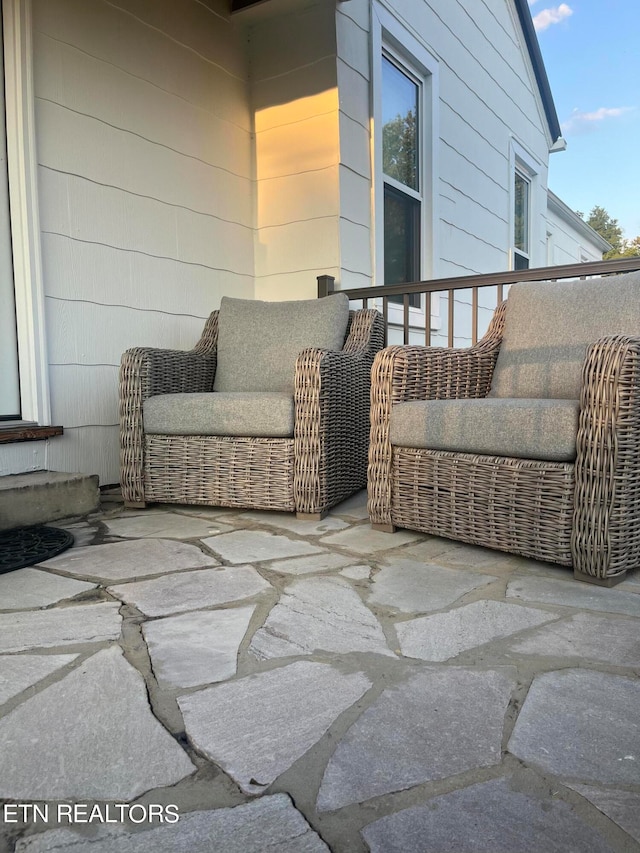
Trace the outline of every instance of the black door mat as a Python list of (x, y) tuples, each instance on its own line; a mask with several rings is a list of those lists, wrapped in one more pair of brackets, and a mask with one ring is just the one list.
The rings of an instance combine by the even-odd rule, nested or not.
[(71, 546), (74, 541), (72, 534), (63, 529), (38, 525), (13, 528), (5, 531), (0, 531), (0, 574), (36, 564), (59, 554)]

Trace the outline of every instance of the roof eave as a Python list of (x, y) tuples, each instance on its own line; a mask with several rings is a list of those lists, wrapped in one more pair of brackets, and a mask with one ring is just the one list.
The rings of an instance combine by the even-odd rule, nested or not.
[(552, 140), (552, 148), (561, 137), (561, 129), (544, 63), (527, 0), (514, 0), (535, 76)]

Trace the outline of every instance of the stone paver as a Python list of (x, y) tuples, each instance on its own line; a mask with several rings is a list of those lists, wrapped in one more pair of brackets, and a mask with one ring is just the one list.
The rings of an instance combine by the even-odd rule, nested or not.
[(0, 610), (21, 610), (44, 607), (69, 598), (96, 587), (96, 584), (90, 583), (56, 575), (33, 568), (24, 568), (19, 570), (0, 575)]
[(27, 688), (36, 684), (47, 676), (76, 659), (77, 655), (4, 655), (0, 657), (0, 704), (9, 700)]
[(217, 560), (203, 553), (197, 546), (168, 540), (153, 539), (128, 542), (119, 542), (73, 549), (40, 564), (45, 567), (50, 567), (76, 576), (94, 578), (109, 581), (132, 580), (142, 577), (162, 574), (166, 572), (218, 565)]
[(205, 544), (225, 560), (234, 564), (251, 563), (291, 557), (322, 553), (323, 549), (302, 540), (294, 540), (285, 536), (266, 531), (248, 530), (243, 530), (223, 534), (212, 538), (202, 539)]
[(429, 537), (424, 541), (406, 548), (407, 555), (428, 563), (435, 561), (449, 566), (473, 570), (481, 569), (488, 572), (501, 570), (512, 565), (514, 559), (512, 555), (483, 547), (465, 544), (456, 541), (437, 537)]
[(0, 652), (14, 652), (37, 648), (46, 648), (84, 643), (91, 643), (116, 639), (120, 636), (122, 619), (118, 611), (120, 605), (116, 602), (72, 606), (58, 609), (0, 614)]
[(319, 792), (317, 806), (319, 811), (333, 810), (383, 794), (406, 789), (421, 783), (449, 777), (469, 769), (500, 764), (504, 717), (515, 682), (515, 671), (510, 668), (481, 672), (454, 667), (441, 669), (427, 669), (412, 677), (406, 682), (387, 689), (360, 717), (342, 738), (327, 766)]
[(342, 530), (350, 525), (346, 522), (334, 516), (328, 516), (320, 520), (308, 520), (298, 519), (295, 514), (280, 512), (247, 512), (237, 516), (241, 519), (263, 524), (269, 527), (274, 527), (289, 531), (299, 535), (318, 536), (329, 532)]
[(508, 747), (512, 754), (557, 776), (610, 785), (637, 785), (640, 779), (640, 726), (638, 715), (640, 699), (640, 682), (636, 679), (595, 671), (569, 669), (539, 675), (534, 680), (515, 725)]
[(319, 522), (302, 522), (287, 513), (163, 505), (130, 511), (111, 499), (101, 514), (58, 522), (80, 536), (74, 547), (45, 565), (0, 575), (0, 801), (90, 803), (178, 804), (179, 823), (60, 825), (3, 825), (0, 803), (0, 851), (24, 853), (224, 853), (389, 852), (470, 853), (596, 853), (640, 851), (640, 680), (640, 571), (612, 590), (574, 582), (570, 570), (410, 531), (390, 535), (372, 530), (366, 516), (366, 493), (362, 491)]
[(341, 570), (340, 574), (352, 580), (369, 580), (371, 573), (371, 566), (364, 564), (356, 564), (358, 565), (351, 566)]
[(324, 537), (320, 540), (321, 544), (326, 545), (339, 546), (360, 554), (372, 554), (380, 551), (384, 551), (401, 546), (409, 542), (413, 542), (420, 538), (421, 534), (408, 531), (399, 531), (393, 534), (373, 529), (369, 524), (364, 523)]
[(552, 578), (531, 576), (514, 579), (508, 585), (506, 594), (508, 598), (517, 598), (521, 600), (567, 606), (583, 610), (602, 611), (640, 617), (640, 597), (632, 596), (615, 588), (610, 589), (574, 580), (557, 580)]
[(249, 624), (255, 605), (222, 610), (194, 611), (181, 615), (168, 617), (143, 624), (143, 632), (150, 654), (155, 675), (160, 680), (177, 687), (189, 687), (217, 682), (231, 677), (236, 674), (238, 650)]
[(181, 814), (178, 823), (157, 827), (133, 834), (122, 827), (108, 827), (97, 825), (91, 838), (84, 838), (82, 848), (78, 843), (78, 834), (66, 829), (51, 830), (18, 843), (15, 853), (59, 853), (88, 850), (92, 853), (180, 853), (264, 853), (268, 851), (287, 853), (326, 853), (329, 849), (293, 805), (289, 797), (284, 794), (275, 794), (235, 807)]
[(353, 563), (353, 559), (340, 554), (325, 552), (325, 553), (307, 556), (273, 561), (268, 567), (270, 571), (274, 571), (281, 574), (294, 575), (302, 575), (310, 573), (330, 571), (344, 567)]
[(640, 844), (640, 794), (622, 790), (615, 790), (609, 789), (605, 790), (590, 786), (568, 783), (568, 787), (573, 789), (590, 802), (600, 811), (612, 820)]
[(382, 605), (405, 613), (437, 611), (451, 604), (462, 596), (496, 580), (494, 576), (472, 573), (467, 573), (433, 564), (424, 564), (412, 559), (404, 559), (400, 558), (383, 567), (375, 576), (367, 602), (371, 605)]
[(621, 617), (613, 619), (609, 616), (587, 613), (580, 613), (568, 618), (532, 632), (530, 636), (514, 642), (510, 649), (517, 654), (556, 657), (580, 658), (608, 663), (613, 665), (636, 667), (640, 664), (640, 620)]
[(271, 588), (270, 584), (259, 575), (256, 570), (248, 566), (237, 566), (232, 568), (207, 569), (190, 572), (182, 572), (149, 580), (123, 584), (109, 587), (109, 592), (126, 602), (134, 605), (148, 616), (161, 616), (223, 604), (251, 597)]
[[(601, 834), (577, 817), (569, 805), (559, 800), (543, 801), (512, 788), (508, 780), (496, 779), (430, 799), (426, 804), (399, 811), (372, 823), (363, 829), (362, 834), (372, 853), (406, 853), (410, 851), (427, 850), (439, 853), (612, 853), (613, 849)], [(423, 847), (426, 838), (429, 847)]]
[(308, 655), (317, 650), (339, 652), (370, 652), (393, 656), (387, 645), (380, 625), (370, 610), (363, 605), (360, 598), (347, 581), (337, 577), (300, 579), (288, 585), (277, 604), (272, 610), (263, 627), (255, 633), (249, 649), (258, 659), (264, 659), (294, 655)]
[(323, 736), (338, 715), (356, 702), (371, 687), (371, 682), (361, 673), (344, 674), (326, 664), (301, 661), (287, 666), (211, 687), (178, 699), (189, 738), (196, 748), (222, 767), (246, 793), (259, 793), (287, 769)]
[(112, 647), (97, 653), (60, 681), (46, 688), (17, 707), (0, 721), (0, 741), (3, 745), (0, 781), (0, 797), (54, 800), (69, 798), (129, 800), (152, 788), (173, 784), (193, 772), (195, 768), (183, 750), (151, 714), (147, 701), (145, 684), (140, 674), (124, 660), (120, 649)]
[(480, 600), (453, 610), (397, 624), (396, 629), (403, 655), (430, 661), (445, 661), (465, 651), (557, 618), (554, 614), (540, 610), (489, 600)]
[(166, 538), (189, 539), (206, 537), (234, 529), (228, 525), (171, 512), (153, 511), (139, 515), (124, 517), (110, 520), (105, 524), (110, 535), (127, 538)]

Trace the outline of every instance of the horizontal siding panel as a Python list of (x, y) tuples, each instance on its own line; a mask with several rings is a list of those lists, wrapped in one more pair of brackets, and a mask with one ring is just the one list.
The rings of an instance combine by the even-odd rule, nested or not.
[(482, 205), (488, 209), (496, 211), (499, 216), (507, 216), (509, 199), (507, 178), (508, 174), (506, 168), (503, 181), (499, 182), (483, 171), (480, 165), (467, 159), (449, 145), (443, 143), (440, 147), (439, 153), (440, 169), (440, 178), (445, 187), (445, 192), (450, 195), (450, 187), (462, 189), (467, 197), (481, 201)]
[[(475, 272), (491, 271), (506, 269), (507, 247), (500, 247), (488, 244), (470, 233), (462, 231), (451, 224), (446, 222), (440, 222), (440, 233), (441, 259), (450, 260), (460, 264), (461, 274), (465, 274), (464, 271)], [(442, 276), (447, 275), (441, 269), (438, 274)]]
[(496, 181), (500, 183), (504, 183), (509, 173), (509, 150), (508, 141), (503, 134), (490, 140), (486, 134), (486, 130), (482, 123), (475, 125), (470, 122), (468, 116), (463, 116), (443, 103), (440, 115), (440, 136), (448, 145), (456, 150), (468, 160), (482, 165), (482, 169)]
[(93, 243), (84, 243), (58, 234), (42, 234), (43, 269), (46, 295), (60, 299), (77, 300), (148, 310), (151, 306), (156, 311), (172, 314), (187, 314), (203, 318), (219, 306), (222, 295), (230, 295), (240, 298), (253, 298), (253, 276), (241, 276), (234, 273), (128, 251)]
[(341, 164), (367, 180), (371, 180), (371, 163), (370, 132), (345, 114), (341, 112), (339, 116), (340, 140), (340, 160)]
[(335, 56), (336, 45), (335, 34), (335, 5), (321, 3), (306, 9), (298, 8), (295, 13), (284, 16), (275, 16), (256, 25), (251, 32), (251, 63), (252, 75), (257, 81), (285, 74), (293, 69), (307, 69), (310, 65), (331, 55)]
[(48, 87), (61, 84), (56, 77), (45, 81), (41, 78), (42, 58), (39, 54), (42, 36), (76, 48), (91, 57), (113, 65), (130, 75), (248, 130), (252, 127), (247, 90), (245, 49), (234, 29), (227, 21), (211, 16), (210, 39), (223, 38), (225, 50), (229, 50), (229, 67), (225, 68), (223, 51), (218, 52), (215, 64), (194, 52), (187, 44), (181, 44), (168, 34), (101, 0), (37, 0), (36, 5), (35, 24), (40, 33), (35, 34), (36, 94), (45, 97), (39, 88), (44, 81)]
[(242, 275), (251, 275), (253, 271), (253, 229), (214, 217), (193, 212), (82, 179), (43, 169), (40, 191), (43, 200), (41, 224), (42, 230), (69, 236), (75, 239), (168, 258), (215, 268), (230, 270)]
[(36, 100), (36, 129), (40, 164), (55, 170), (83, 176), (95, 182), (127, 190), (137, 194), (212, 215), (217, 215), (236, 222), (252, 223), (251, 183), (248, 179), (185, 156), (162, 146), (46, 101)]
[(259, 133), (272, 128), (311, 118), (321, 113), (336, 111), (338, 103), (336, 61), (334, 56), (330, 56), (313, 64), (312, 68), (306, 68), (304, 75), (296, 68), (276, 78), (252, 81), (252, 95), (254, 110), (255, 132)]
[(100, 243), (110, 246), (175, 259), (177, 255), (176, 222), (176, 208), (153, 199), (129, 193), (117, 188), (101, 185), (76, 176), (41, 168), (39, 178), (41, 231), (64, 235), (80, 240)]
[[(159, 67), (163, 53), (171, 52), (171, 42), (183, 46), (201, 58), (241, 78), (247, 76), (242, 33), (229, 19), (213, 13), (196, 0), (126, 0), (34, 0), (34, 16), (36, 28), (52, 36), (76, 45), (88, 53), (111, 61), (115, 57), (127, 57), (130, 63), (135, 63), (135, 49), (140, 51), (138, 62), (139, 68)], [(159, 38), (163, 49), (158, 50)]]
[(63, 435), (50, 441), (48, 452), (48, 466), (50, 470), (99, 476), (100, 486), (118, 484), (120, 479), (119, 466), (119, 431), (117, 426), (89, 426), (85, 427), (66, 429)]
[(50, 440), (44, 441), (30, 441), (22, 443), (12, 443), (3, 445), (0, 455), (0, 476), (25, 473), (47, 469), (47, 454)]
[(442, 220), (452, 223), (458, 228), (473, 234), (480, 239), (489, 244), (504, 247), (509, 243), (509, 223), (507, 218), (509, 198), (505, 189), (505, 197), (499, 208), (490, 209), (484, 206), (482, 197), (478, 199), (470, 198), (453, 186), (445, 186), (446, 191), (449, 197), (441, 204), (440, 211)]
[(343, 13), (343, 7), (339, 7), (336, 16), (337, 52), (339, 58), (366, 79), (370, 79), (370, 59), (369, 36), (368, 31), (359, 26), (354, 19)]
[(336, 283), (340, 290), (347, 290), (353, 288), (369, 287), (373, 284), (371, 276), (351, 271), (346, 269), (341, 269), (340, 275)]
[(115, 365), (52, 365), (50, 369), (50, 377), (52, 401), (52, 417), (54, 423), (63, 425), (65, 429), (91, 425), (112, 426), (118, 424), (118, 381), (119, 367)]
[(328, 266), (337, 266), (339, 261), (338, 221), (336, 217), (330, 217), (288, 224), (289, 225), (260, 229), (257, 235), (256, 256), (256, 269), (259, 274), (276, 274), (319, 269)]
[(343, 268), (359, 274), (371, 277), (372, 273), (371, 242), (371, 233), (368, 227), (351, 222), (342, 218), (340, 222), (341, 262)]
[(178, 258), (189, 263), (197, 263), (208, 267), (229, 270), (241, 275), (252, 275), (254, 270), (253, 255), (254, 234), (252, 229), (224, 221), (183, 209), (177, 209), (176, 218)]
[(282, 273), (270, 275), (264, 275), (256, 278), (256, 294), (255, 298), (269, 301), (280, 300), (310, 299), (317, 298), (317, 276), (324, 275), (329, 275), (339, 279), (340, 269), (336, 266), (299, 271), (291, 273)]
[(257, 222), (260, 227), (282, 225), (310, 218), (310, 214), (317, 217), (338, 216), (340, 201), (338, 194), (338, 165), (333, 165), (321, 170), (294, 175), (290, 175), (259, 181), (257, 188)]
[(355, 23), (363, 30), (368, 32), (370, 25), (370, 0), (349, 0), (349, 3), (342, 3), (339, 8), (339, 13), (344, 16), (351, 19)]
[(369, 131), (371, 116), (370, 108), (369, 81), (339, 58), (337, 67), (338, 73), (338, 82), (341, 111)]
[(372, 216), (372, 199), (370, 181), (341, 164), (340, 169), (340, 211), (343, 218), (358, 224), (370, 227)]
[(182, 350), (192, 349), (199, 338), (204, 324), (202, 318), (166, 314), (156, 311), (145, 311), (116, 306), (108, 306), (85, 302), (71, 302), (48, 297), (45, 301), (50, 359), (50, 365), (86, 364), (118, 365), (123, 352), (131, 347), (146, 346)]
[(107, 62), (93, 58), (73, 47), (58, 43), (40, 34), (36, 43), (35, 84), (37, 96), (163, 145), (185, 155), (247, 177), (251, 176), (251, 138), (249, 130), (242, 128), (128, 73)]
[(334, 111), (287, 125), (276, 127), (256, 134), (256, 156), (258, 180), (323, 169), (338, 163), (338, 129)]

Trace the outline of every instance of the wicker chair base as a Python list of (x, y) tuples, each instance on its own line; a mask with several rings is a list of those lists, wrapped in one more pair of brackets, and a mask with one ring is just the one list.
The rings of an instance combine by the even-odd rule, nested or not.
[(443, 452), (421, 449), (394, 447), (391, 474), (391, 524), (398, 526), (513, 553), (526, 557), (568, 566), (572, 565), (571, 540), (574, 487), (574, 468), (573, 464), (540, 462), (520, 459)]
[(626, 570), (616, 575), (605, 577), (604, 578), (585, 573), (574, 568), (574, 576), (577, 580), (609, 588), (615, 586), (626, 578)]
[(144, 494), (146, 502), (178, 503), (288, 511), (295, 510), (293, 490), (294, 454), (294, 439), (243, 438), (210, 436), (146, 435), (145, 442)]

